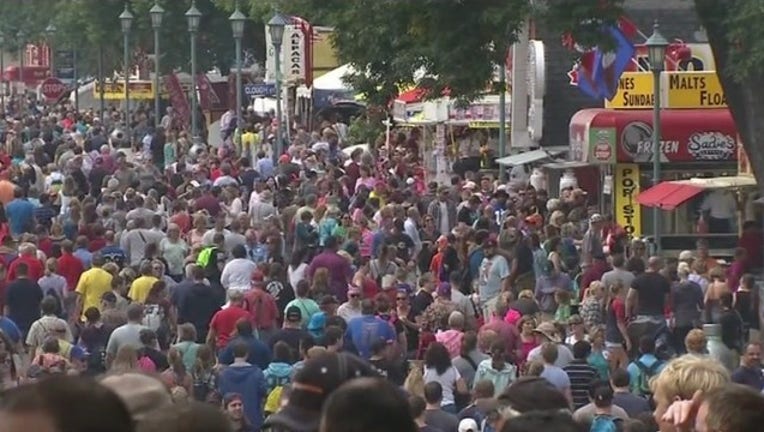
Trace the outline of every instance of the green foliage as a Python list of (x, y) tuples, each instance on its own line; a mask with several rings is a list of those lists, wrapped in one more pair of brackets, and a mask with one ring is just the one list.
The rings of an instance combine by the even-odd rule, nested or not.
[(548, 21), (562, 32), (571, 30), (577, 39), (590, 44), (600, 43), (603, 35), (598, 31), (602, 23), (613, 22), (620, 16), (623, 0), (548, 0), (544, 9), (534, 9), (528, 0), (356, 0), (250, 0), (252, 14), (262, 14), (265, 22), (273, 10), (302, 16), (317, 24), (335, 27), (333, 42), (341, 61), (353, 64), (360, 73), (348, 78), (351, 84), (372, 103), (384, 104), (404, 87), (416, 84), (427, 90), (428, 97), (439, 97), (446, 88), (453, 97), (472, 99), (489, 89), (494, 76), (495, 65), (504, 61), (508, 48), (516, 39), (518, 33), (529, 17)]
[(727, 31), (724, 37), (715, 41), (717, 46), (726, 50), (728, 57), (725, 72), (739, 82), (743, 81), (754, 75), (760, 75), (764, 64), (764, 26), (760, 25), (764, 17), (764, 4), (758, 0), (730, 0), (724, 3), (700, 0), (695, 2), (699, 13), (703, 12), (710, 22), (709, 27), (716, 25)]
[[(81, 74), (95, 74), (99, 50), (103, 48), (104, 66), (106, 71), (122, 69), (123, 48), (123, 37), (118, 17), (125, 5), (125, 0), (1, 0), (0, 5), (0, 31), (12, 37), (6, 37), (8, 48), (14, 47), (16, 34), (21, 25), (27, 34), (35, 36), (40, 40), (46, 37), (44, 31), (50, 22), (58, 28), (54, 41), (57, 47), (77, 47), (79, 55)], [(234, 60), (234, 43), (228, 18), (233, 8), (232, 0), (196, 0), (196, 6), (203, 13), (198, 36), (198, 70), (207, 70), (217, 66), (225, 74)], [(165, 71), (177, 68), (188, 70), (190, 62), (190, 45), (185, 16), (191, 2), (187, 0), (159, 0), (160, 5), (166, 10), (161, 30), (162, 67)], [(153, 53), (153, 30), (148, 12), (155, 0), (129, 0), (130, 9), (135, 17), (130, 37), (131, 46), (134, 52)], [(243, 46), (245, 50), (254, 48), (259, 57), (264, 58), (264, 37), (261, 24), (250, 22), (245, 27)]]

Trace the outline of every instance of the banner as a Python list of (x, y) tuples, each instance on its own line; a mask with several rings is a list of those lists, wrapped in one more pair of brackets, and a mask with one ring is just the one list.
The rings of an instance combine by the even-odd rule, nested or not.
[(205, 73), (198, 73), (196, 81), (199, 94), (199, 99), (200, 107), (204, 110), (210, 110), (215, 106), (220, 105), (220, 99), (213, 87), (209, 79)]
[[(154, 96), (153, 82), (149, 81), (130, 81), (129, 84), (131, 100), (152, 100)], [(118, 81), (116, 82), (104, 82), (103, 87), (104, 99), (109, 100), (125, 100), (125, 85), (124, 81)], [(101, 87), (101, 83), (95, 81), (93, 89), (95, 98), (100, 98)]]
[(640, 176), (639, 165), (635, 164), (617, 164), (615, 168), (614, 185), (615, 220), (618, 225), (624, 228), (630, 238), (635, 238), (641, 236), (641, 206), (637, 203), (636, 199), (640, 192)]
[[(679, 109), (725, 108), (727, 105), (725, 96), (716, 71), (702, 71), (696, 72), (676, 71), (661, 73), (661, 108)], [(606, 108), (615, 109), (652, 109), (654, 104), (653, 83), (653, 74), (649, 72), (626, 72), (620, 79), (615, 97), (605, 104)]]
[(179, 80), (175, 73), (171, 73), (165, 77), (165, 82), (172, 106), (175, 112), (175, 116), (174, 121), (178, 123), (182, 128), (187, 129), (190, 123), (190, 106)]

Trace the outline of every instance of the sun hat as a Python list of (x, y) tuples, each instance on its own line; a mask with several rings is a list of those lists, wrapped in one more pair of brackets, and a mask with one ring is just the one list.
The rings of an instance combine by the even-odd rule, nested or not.
[(557, 333), (557, 330), (552, 322), (542, 322), (533, 330), (535, 333), (539, 333), (541, 334), (551, 341), (555, 343), (560, 343), (560, 338)]

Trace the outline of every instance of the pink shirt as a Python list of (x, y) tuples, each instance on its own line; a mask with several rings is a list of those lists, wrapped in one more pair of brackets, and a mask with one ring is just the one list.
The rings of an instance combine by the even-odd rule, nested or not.
[(441, 331), (437, 332), (435, 336), (436, 341), (444, 345), (452, 358), (459, 356), (461, 348), (461, 344), (463, 336), (463, 332), (458, 330), (450, 329), (451, 330)]

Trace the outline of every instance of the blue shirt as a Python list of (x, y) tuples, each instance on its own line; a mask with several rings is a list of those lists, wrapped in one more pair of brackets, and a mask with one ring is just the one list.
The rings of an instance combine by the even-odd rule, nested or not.
[(247, 344), (248, 352), (247, 362), (252, 364), (263, 370), (266, 369), (271, 361), (271, 352), (267, 345), (253, 336), (242, 337), (238, 336), (229, 341), (225, 348), (218, 354), (219, 362), (224, 365), (229, 365), (233, 363), (234, 359), (232, 347), (239, 343)]
[(0, 318), (0, 330), (8, 336), (11, 341), (15, 344), (20, 341), (22, 336), (21, 331), (14, 321), (4, 316)]
[[(639, 366), (634, 362), (632, 362), (628, 365), (627, 370), (630, 376), (630, 386), (632, 393), (641, 394), (641, 392), (639, 388), (643, 373)], [(651, 376), (646, 378), (651, 378), (659, 373), (665, 365), (665, 362), (661, 362), (654, 354), (644, 354), (637, 359), (649, 370), (652, 369), (654, 364), (658, 363), (654, 370), (654, 372)]]
[(34, 225), (34, 206), (32, 203), (25, 199), (16, 198), (7, 205), (5, 209), (6, 214), (9, 220), (9, 225), (12, 236), (19, 236), (26, 232), (31, 232)]
[(380, 340), (391, 342), (396, 339), (396, 334), (391, 324), (375, 316), (365, 315), (364, 316), (353, 318), (349, 321), (345, 339), (349, 340), (356, 349), (360, 357), (368, 360), (371, 355), (371, 346), (376, 342)]
[(268, 178), (274, 176), (274, 165), (272, 159), (267, 157), (257, 160), (257, 168), (258, 172), (262, 178)]
[(115, 245), (108, 245), (103, 247), (99, 252), (103, 258), (107, 261), (113, 262), (117, 264), (121, 267), (126, 260), (126, 256), (123, 250), (119, 246)]
[(77, 248), (72, 254), (81, 261), (84, 269), (88, 269), (91, 267), (92, 259), (93, 254), (84, 248)]

